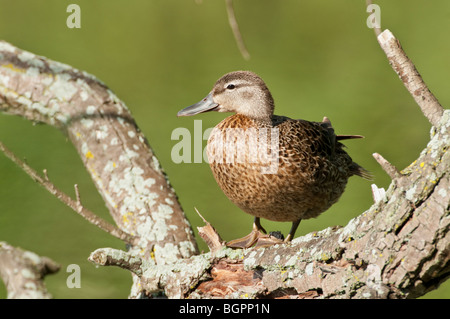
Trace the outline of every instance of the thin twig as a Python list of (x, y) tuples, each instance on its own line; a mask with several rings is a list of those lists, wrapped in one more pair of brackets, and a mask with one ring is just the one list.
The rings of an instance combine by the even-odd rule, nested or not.
[(78, 185), (76, 184), (74, 184), (74, 187), (76, 196), (76, 200), (79, 205), (82, 206), (79, 192)]
[(236, 41), (239, 49), (241, 53), (245, 60), (249, 60), (250, 59), (250, 55), (245, 45), (241, 34), (239, 28), (234, 12), (233, 4), (232, 0), (225, 0), (228, 17), (229, 23)]
[(80, 212), (83, 208), (81, 201), (80, 193), (79, 192), (78, 185), (76, 184), (74, 184), (75, 193), (76, 197), (76, 201), (78, 206), (78, 212)]
[(137, 239), (137, 238), (110, 224), (82, 206), (79, 200), (79, 194), (76, 186), (77, 200), (74, 200), (56, 187), (53, 183), (50, 182), (46, 173), (44, 173), (44, 177), (40, 176), (37, 172), (19, 158), (2, 143), (0, 141), (0, 150), (10, 159), (16, 164), (28, 175), (35, 181), (42, 186), (53, 195), (88, 221), (103, 230), (117, 238), (133, 245)]
[[(381, 24), (378, 26), (373, 27), (374, 32), (377, 37), (378, 37), (378, 36), (381, 32)], [(373, 0), (366, 0), (366, 8), (368, 8), (370, 4), (371, 5), (373, 4), (372, 1)]]
[(43, 169), (43, 171), (44, 177), (46, 181), (50, 181), (49, 180), (47, 169)]
[(397, 168), (392, 164), (385, 159), (384, 157), (377, 153), (373, 153), (373, 156), (383, 169), (391, 178), (393, 180), (397, 179), (402, 176), (401, 175)]

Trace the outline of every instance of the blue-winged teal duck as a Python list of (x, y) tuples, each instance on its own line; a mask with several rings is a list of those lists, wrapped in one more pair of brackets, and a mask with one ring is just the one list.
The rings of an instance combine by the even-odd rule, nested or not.
[(237, 113), (220, 122), (213, 130), (208, 140), (207, 149), (208, 159), (214, 176), (218, 184), (228, 198), (245, 212), (255, 216), (252, 232), (245, 237), (228, 242), (228, 246), (241, 248), (282, 242), (282, 240), (266, 234), (260, 223), (260, 218), (276, 221), (292, 221), (292, 228), (284, 241), (291, 241), (301, 220), (316, 217), (338, 201), (343, 192), (350, 176), (357, 175), (370, 180), (370, 174), (352, 160), (339, 140), (363, 137), (358, 135), (335, 135), (330, 121), (325, 117), (323, 122), (312, 122), (274, 115), (274, 100), (264, 81), (257, 75), (248, 71), (237, 71), (226, 74), (216, 82), (211, 92), (201, 101), (178, 112), (178, 116), (189, 116), (210, 111)]

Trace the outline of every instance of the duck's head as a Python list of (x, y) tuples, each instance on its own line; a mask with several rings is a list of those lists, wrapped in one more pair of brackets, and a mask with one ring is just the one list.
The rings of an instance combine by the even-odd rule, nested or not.
[(177, 116), (190, 116), (209, 111), (228, 112), (232, 112), (244, 115), (250, 118), (260, 120), (266, 121), (270, 120), (273, 114), (274, 106), (274, 102), (270, 92), (262, 79), (254, 73), (249, 71), (236, 71), (224, 75), (216, 82), (212, 90), (203, 100), (184, 109), (178, 112)]

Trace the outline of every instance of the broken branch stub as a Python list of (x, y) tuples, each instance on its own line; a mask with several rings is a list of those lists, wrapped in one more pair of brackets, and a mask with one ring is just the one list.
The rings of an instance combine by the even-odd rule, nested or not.
[(421, 109), (423, 113), (433, 126), (438, 126), (444, 110), (436, 98), (428, 88), (412, 61), (408, 57), (402, 48), (399, 41), (395, 37), (387, 28), (377, 38), (378, 42), (385, 53), (390, 64), (401, 80), (404, 85)]

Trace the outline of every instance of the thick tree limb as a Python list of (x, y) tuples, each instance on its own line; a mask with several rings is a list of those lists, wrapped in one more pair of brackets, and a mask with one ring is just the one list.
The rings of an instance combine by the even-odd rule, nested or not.
[(139, 276), (140, 282), (147, 294), (158, 293), (163, 288), (166, 295), (170, 298), (183, 298), (189, 290), (193, 289), (197, 283), (201, 280), (211, 266), (212, 259), (209, 254), (204, 254), (192, 257), (188, 259), (181, 259), (171, 264), (165, 265), (157, 265), (131, 253), (109, 248), (103, 248), (95, 251), (90, 255), (89, 260), (97, 265), (106, 266), (117, 266), (130, 271)]
[(47, 257), (41, 257), (32, 252), (22, 250), (22, 249), (13, 247), (5, 242), (0, 242), (0, 277), (5, 283), (7, 290), (9, 299), (44, 299), (53, 298), (47, 290), (43, 281), (44, 277), (49, 274), (55, 273), (59, 270), (60, 266)]
[[(144, 136), (137, 126), (125, 104), (116, 97), (106, 86), (93, 76), (68, 66), (19, 49), (4, 41), (0, 41), (0, 112), (18, 115), (35, 122), (41, 122), (57, 127), (66, 133), (78, 152), (118, 227), (127, 233), (139, 238), (139, 243), (132, 248), (150, 259), (152, 255), (157, 264), (172, 263), (180, 258), (189, 257), (196, 253), (198, 249), (189, 223), (163, 170)], [(138, 287), (133, 294), (139, 294)]]
[[(438, 131), (434, 132), (428, 145), (417, 160), (403, 172), (387, 191), (384, 200), (380, 200), (364, 213), (352, 220), (344, 227), (335, 227), (294, 239), (292, 244), (259, 249), (235, 250), (224, 248), (212, 257), (208, 253), (201, 256), (210, 259), (209, 263), (196, 263), (198, 256), (161, 268), (153, 268), (156, 283), (147, 278), (155, 287), (180, 280), (190, 283), (170, 296), (196, 298), (243, 298), (416, 298), (436, 288), (450, 276), (450, 191), (450, 154), (448, 150), (450, 135), (450, 111), (446, 111)], [(188, 265), (184, 269), (181, 264)]]
[[(438, 129), (432, 131), (431, 140), (415, 162), (397, 176), (382, 199), (378, 200), (370, 209), (352, 220), (344, 227), (333, 227), (295, 239), (288, 245), (279, 245), (268, 248), (237, 250), (226, 248), (217, 249), (218, 236), (207, 222), (209, 238), (204, 241), (212, 244), (215, 251), (168, 265), (156, 266), (147, 264), (135, 270), (136, 262), (130, 263), (135, 257), (125, 252), (98, 250), (92, 254), (90, 260), (100, 265), (116, 265), (139, 274), (149, 292), (156, 292), (163, 286), (168, 297), (212, 298), (416, 298), (436, 288), (450, 276), (450, 175), (450, 153), (448, 149), (450, 137), (450, 109), (444, 113)], [(104, 257), (117, 255), (121, 257)]]

